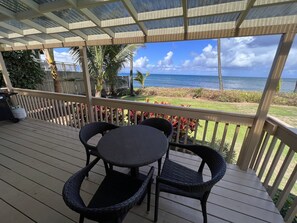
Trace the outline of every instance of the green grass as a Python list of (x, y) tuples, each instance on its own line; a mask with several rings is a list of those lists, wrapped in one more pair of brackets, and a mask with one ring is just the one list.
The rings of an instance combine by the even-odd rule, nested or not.
[[(197, 108), (230, 112), (238, 113), (243, 114), (250, 114), (254, 115), (257, 111), (258, 105), (257, 103), (240, 103), (222, 102), (198, 99), (194, 99), (187, 97), (144, 96), (139, 95), (134, 97), (126, 96), (122, 99), (128, 100), (145, 102), (148, 98), (152, 104), (155, 101), (160, 102), (164, 101), (169, 103), (172, 105), (189, 105), (193, 108)], [(297, 126), (297, 106), (275, 105), (271, 105), (269, 112), (269, 115), (276, 117), (288, 124), (296, 128)], [(283, 189), (293, 169), (297, 162), (297, 155), (295, 155), (283, 179), (280, 184), (279, 188)], [(235, 159), (236, 161), (246, 132), (246, 127), (240, 129), (235, 147), (236, 156)], [(230, 125), (228, 129), (228, 133), (226, 138), (226, 142), (231, 145), (236, 126), (237, 125)], [(206, 141), (210, 142), (212, 138), (212, 135), (215, 123), (213, 122), (209, 122), (208, 129), (206, 137)], [(201, 140), (203, 135), (203, 131), (205, 123), (205, 120), (199, 123), (197, 136), (197, 140)], [(278, 164), (277, 165), (276, 170), (279, 170), (281, 165), (285, 158), (288, 152), (288, 147), (286, 146)], [(224, 124), (220, 123), (218, 127), (217, 138), (221, 138), (224, 130)], [(297, 185), (295, 184), (291, 191), (291, 196), (296, 196), (297, 192)], [(275, 157), (275, 154), (279, 145), (279, 140), (275, 146), (271, 157)], [(270, 183), (274, 181), (276, 177), (276, 172), (272, 176)], [(267, 169), (264, 174), (263, 180), (269, 170)], [(272, 158), (270, 158), (268, 166), (272, 163)], [(269, 148), (267, 146), (265, 154)]]
[[(148, 98), (150, 102), (159, 101), (157, 102), (165, 101), (173, 105), (180, 105), (182, 104), (187, 105), (191, 105), (192, 108), (197, 108), (213, 110), (218, 110), (222, 111), (239, 113), (244, 114), (256, 114), (257, 109), (259, 104), (255, 103), (239, 103), (221, 102), (215, 101), (203, 100), (188, 98), (161, 97), (159, 96), (133, 96), (135, 97), (127, 96), (121, 97), (126, 100), (139, 101), (144, 102)], [(290, 125), (297, 128), (297, 107), (295, 106), (276, 105), (272, 105), (269, 111), (269, 115), (275, 116), (276, 117)]]

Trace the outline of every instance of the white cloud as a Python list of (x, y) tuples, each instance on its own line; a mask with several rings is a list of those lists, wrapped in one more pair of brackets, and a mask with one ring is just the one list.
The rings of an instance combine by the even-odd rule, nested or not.
[[(250, 69), (259, 70), (259, 74), (263, 75), (267, 75), (273, 61), (279, 40), (279, 36), (265, 36), (260, 37), (245, 37), (237, 38), (221, 39), (221, 57), (222, 65), (223, 69), (234, 70), (232, 71), (238, 70), (239, 71), (243, 69)], [(204, 47), (201, 53), (197, 52), (191, 52), (191, 60), (187, 59), (182, 62), (184, 69), (196, 71), (211, 70), (216, 70), (218, 62), (216, 42), (211, 42), (206, 46)], [(296, 71), (297, 59), (293, 59), (297, 57), (297, 45), (291, 49), (291, 51), (287, 63), (286, 67), (289, 69), (295, 67)]]
[[(280, 35), (274, 35), (272, 36), (266, 36), (227, 38), (221, 39), (221, 59), (223, 71), (223, 75), (238, 75), (261, 76), (268, 76), (277, 48), (280, 39)], [(217, 55), (217, 39), (210, 40), (198, 51), (194, 51), (195, 47), (192, 48), (191, 51), (181, 53), (188, 53), (188, 57), (179, 58), (179, 52), (174, 52), (170, 50), (162, 56), (162, 54), (158, 59), (159, 54), (155, 54), (154, 58), (150, 58), (150, 60), (145, 56), (139, 58), (133, 63), (135, 63), (134, 67), (139, 67), (140, 70), (144, 71), (149, 71), (152, 73), (175, 73), (209, 75), (216, 75), (217, 73), (218, 60)], [(296, 77), (297, 71), (297, 37), (291, 49), (283, 74), (284, 77)], [(152, 61), (157, 61), (153, 63)]]
[(171, 51), (169, 51), (163, 59), (164, 60), (159, 60), (158, 65), (160, 67), (166, 67), (164, 68), (168, 67), (171, 67), (173, 63), (172, 58), (174, 53)]
[(149, 61), (149, 59), (145, 56), (143, 57), (138, 58), (135, 62), (134, 60), (134, 67), (137, 68), (147, 68)]
[(185, 60), (182, 65), (183, 67), (187, 67), (191, 66), (191, 61), (189, 60)]

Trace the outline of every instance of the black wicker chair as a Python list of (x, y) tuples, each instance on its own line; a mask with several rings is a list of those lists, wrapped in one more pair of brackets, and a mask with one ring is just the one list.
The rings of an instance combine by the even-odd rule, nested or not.
[[(102, 136), (108, 131), (119, 127), (117, 126), (109, 123), (103, 122), (92, 122), (94, 123), (90, 123), (82, 127), (79, 133), (79, 138), (83, 145), (84, 145), (86, 152), (86, 166), (89, 164), (90, 160), (90, 155), (93, 155), (99, 157), (99, 155), (96, 146), (88, 144), (88, 141), (94, 136), (98, 134), (101, 134)], [(105, 164), (105, 168), (107, 168), (107, 163), (103, 163)]]
[[(167, 120), (162, 118), (148, 118), (150, 119), (146, 119), (139, 124), (141, 125), (145, 125), (153, 127), (163, 132), (168, 139), (169, 143), (170, 142), (173, 132), (173, 127), (171, 123)], [(158, 160), (158, 175), (160, 175), (161, 165), (162, 158)], [(169, 153), (169, 146), (167, 151), (166, 156), (168, 159)]]
[[(197, 199), (201, 202), (204, 223), (207, 223), (207, 219), (206, 204), (208, 197), (212, 188), (218, 181), (222, 179), (226, 171), (226, 165), (225, 161), (221, 155), (216, 151), (209, 147), (200, 145), (185, 145), (170, 143), (172, 147), (173, 146), (183, 148), (188, 150), (199, 156), (202, 160), (198, 171), (195, 171), (172, 161), (167, 158), (165, 160), (161, 174), (156, 180), (156, 188), (155, 211), (154, 221), (157, 222), (158, 218), (158, 211), (159, 195), (161, 191), (165, 192)], [(203, 180), (203, 170), (206, 163), (211, 173), (211, 179), (206, 181)]]
[(101, 223), (118, 223), (122, 222), (129, 210), (139, 202), (142, 197), (144, 197), (147, 191), (147, 212), (150, 208), (150, 199), (152, 178), (154, 169), (153, 166), (150, 170), (144, 181), (138, 179), (122, 173), (113, 170), (109, 170), (109, 174), (104, 179), (93, 197), (87, 207), (84, 203), (80, 195), (80, 188), (85, 176), (99, 160), (98, 157), (87, 166), (70, 177), (65, 184), (63, 190), (63, 198), (67, 206), (71, 209), (80, 214), (80, 218), (79, 222), (82, 223), (85, 218), (100, 222)]

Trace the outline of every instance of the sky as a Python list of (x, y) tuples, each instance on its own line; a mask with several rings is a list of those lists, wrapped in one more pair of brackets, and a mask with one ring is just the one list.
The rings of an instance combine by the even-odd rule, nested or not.
[[(148, 43), (138, 49), (134, 56), (134, 73), (138, 70), (142, 72), (149, 72), (152, 74), (177, 74), (200, 75), (211, 75), (216, 76), (218, 72), (217, 69), (217, 39), (209, 39), (207, 40), (201, 40), (172, 42)], [(273, 35), (269, 36), (246, 37), (234, 38), (227, 38), (221, 39), (221, 54), (222, 72), (223, 76), (232, 76), (267, 77), (269, 73), (278, 44), (280, 39), (280, 35)], [(282, 77), (297, 78), (297, 39), (295, 36), (295, 40), (291, 49)], [(55, 52), (55, 60), (61, 62), (72, 62), (72, 59), (68, 52), (69, 48), (58, 48), (54, 50)], [(122, 73), (129, 73), (129, 63), (126, 63)]]

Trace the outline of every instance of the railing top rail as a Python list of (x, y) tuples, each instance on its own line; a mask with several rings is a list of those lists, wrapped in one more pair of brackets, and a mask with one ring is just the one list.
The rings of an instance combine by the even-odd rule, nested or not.
[(142, 102), (136, 102), (124, 100), (97, 98), (93, 97), (92, 101), (93, 105), (97, 105), (108, 106), (115, 108), (121, 108), (140, 111), (157, 113), (161, 114), (172, 115), (176, 115), (181, 116), (187, 118), (200, 119), (204, 119), (206, 120), (222, 122), (238, 124), (242, 124), (250, 126), (253, 125), (254, 115), (250, 115), (242, 114), (227, 112), (217, 111), (202, 109), (185, 107), (169, 105), (157, 104)]
[(291, 148), (296, 152), (297, 152), (297, 144), (296, 146), (297, 140), (297, 128), (295, 128), (288, 124), (276, 118), (277, 117), (268, 116), (266, 122), (271, 124), (272, 125), (276, 126), (275, 131), (269, 133), (273, 135), (274, 135)]
[[(201, 119), (218, 122), (223, 122), (233, 124), (238, 124), (243, 125), (252, 126), (254, 119), (254, 115), (243, 114), (227, 112), (217, 111), (202, 109), (185, 107), (169, 105), (157, 104), (142, 102), (135, 102), (131, 101), (114, 99), (98, 98), (92, 97), (92, 105), (97, 105), (106, 106), (114, 108), (122, 108), (126, 109), (139, 111), (156, 113), (170, 115), (176, 115), (181, 116), (187, 118), (197, 119)], [(54, 99), (76, 102), (81, 103), (86, 103), (86, 97), (84, 96), (59, 93), (17, 88), (14, 88), (14, 91), (24, 95)]]
[(25, 95), (37, 97), (42, 97), (50, 99), (54, 99), (68, 101), (82, 103), (86, 103), (86, 98), (85, 96), (77, 95), (66, 94), (62, 93), (50, 92), (42, 91), (27, 89), (18, 88), (14, 88), (14, 92), (16, 92), (22, 95)]

